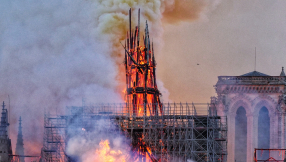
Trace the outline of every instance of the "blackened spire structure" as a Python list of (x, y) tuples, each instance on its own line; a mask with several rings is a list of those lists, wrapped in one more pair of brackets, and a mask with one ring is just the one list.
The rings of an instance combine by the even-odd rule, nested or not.
[(127, 34), (127, 46), (125, 45), (125, 59), (126, 81), (126, 91), (128, 107), (133, 110), (133, 114), (136, 114), (137, 116), (150, 115), (154, 115), (163, 114), (162, 107), (159, 96), (161, 95), (157, 87), (156, 78), (156, 64), (155, 60), (153, 47), (153, 43), (150, 43), (148, 24), (146, 20), (145, 32), (143, 36), (142, 45), (140, 45), (140, 8), (138, 14), (138, 26), (135, 27), (135, 31), (131, 29), (131, 8), (129, 11), (129, 31)]
[[(21, 117), (20, 115), (19, 122), (18, 134), (17, 138), (16, 151), (16, 155), (20, 155), (23, 156), (24, 154), (24, 145), (23, 141), (22, 128), (21, 124), (22, 120), (21, 121)], [(25, 162), (24, 157), (20, 157), (20, 162)]]

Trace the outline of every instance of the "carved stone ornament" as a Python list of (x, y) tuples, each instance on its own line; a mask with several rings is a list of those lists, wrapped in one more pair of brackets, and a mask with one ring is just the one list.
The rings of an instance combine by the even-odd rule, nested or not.
[(252, 105), (254, 105), (257, 101), (258, 100), (267, 100), (271, 102), (272, 104), (277, 105), (277, 103), (273, 98), (266, 94), (262, 94), (256, 97), (256, 98), (252, 100)]

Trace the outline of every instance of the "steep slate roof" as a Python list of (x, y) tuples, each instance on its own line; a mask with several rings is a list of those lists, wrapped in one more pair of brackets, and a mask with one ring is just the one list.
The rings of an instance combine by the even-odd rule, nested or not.
[(263, 73), (257, 71), (254, 71), (247, 73), (240, 76), (270, 76)]

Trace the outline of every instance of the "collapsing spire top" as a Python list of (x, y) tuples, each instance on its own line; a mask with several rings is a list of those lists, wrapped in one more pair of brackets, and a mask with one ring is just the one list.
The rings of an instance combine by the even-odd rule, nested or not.
[(126, 92), (127, 97), (126, 102), (132, 105), (130, 108), (132, 107), (133, 113), (139, 116), (144, 115), (154, 115), (159, 113), (163, 113), (161, 109), (161, 103), (159, 97), (160, 93), (157, 87), (156, 78), (156, 66), (153, 47), (153, 42), (151, 46), (149, 35), (148, 24), (146, 20), (145, 32), (143, 38), (144, 45), (140, 45), (140, 8), (138, 11), (138, 26), (135, 27), (134, 33), (131, 28), (131, 8), (129, 11), (129, 33), (127, 33), (127, 46), (124, 46), (125, 50), (125, 58), (126, 82), (127, 87)]

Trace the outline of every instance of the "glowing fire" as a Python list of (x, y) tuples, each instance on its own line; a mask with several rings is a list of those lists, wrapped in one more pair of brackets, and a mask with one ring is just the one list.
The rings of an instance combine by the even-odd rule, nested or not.
[[(97, 156), (96, 162), (131, 162), (130, 160), (130, 156), (128, 155), (124, 155), (124, 153), (122, 151), (118, 150), (114, 150), (110, 148), (110, 144), (108, 140), (102, 140), (99, 144), (99, 149), (96, 149), (95, 153)], [(154, 161), (152, 156), (153, 156), (150, 148), (148, 147), (146, 147), (147, 151), (146, 152), (145, 162), (152, 162)], [(140, 160), (138, 159), (133, 162), (139, 162)], [(140, 154), (140, 152), (137, 152), (137, 154)]]
[(99, 158), (98, 158), (97, 162), (100, 160), (100, 162), (126, 162), (126, 160), (127, 156), (122, 153), (122, 151), (118, 150), (112, 150), (109, 145), (109, 141), (107, 140), (103, 140), (99, 143), (99, 147), (101, 147), (95, 151), (95, 152)]
[[(145, 36), (143, 39), (144, 43), (143, 47), (139, 45), (140, 39), (138, 34), (139, 32), (138, 26), (133, 34), (130, 30), (129, 36), (127, 36), (127, 47), (125, 44), (125, 59), (126, 81), (127, 89), (126, 93), (128, 99), (124, 100), (128, 103), (132, 103), (133, 114), (137, 116), (141, 116), (145, 115), (149, 116), (151, 115), (155, 115), (159, 113), (163, 113), (161, 109), (161, 103), (159, 97), (160, 93), (157, 87), (156, 80), (156, 64), (154, 55), (153, 44), (150, 43), (149, 36), (148, 25), (146, 24), (145, 32)], [(137, 43), (135, 42), (137, 37)]]
[[(123, 46), (125, 50), (125, 57), (126, 83), (126, 90), (122, 91), (125, 95), (124, 99), (127, 104), (127, 108), (130, 113), (135, 118), (143, 116), (150, 116), (163, 114), (161, 102), (159, 97), (160, 93), (157, 87), (156, 80), (156, 65), (154, 51), (152, 42), (150, 42), (148, 25), (146, 21), (145, 31), (142, 40), (140, 36), (143, 32), (140, 35), (140, 8), (138, 14), (138, 24), (135, 28), (135, 30), (131, 30), (131, 8), (129, 11), (129, 32), (127, 32), (127, 38), (125, 42), (125, 46)], [(157, 162), (156, 158), (152, 153), (151, 149), (144, 141), (144, 137), (141, 133), (141, 137), (139, 137), (139, 144), (133, 144), (133, 151), (137, 154), (139, 159), (143, 157), (145, 162)], [(138, 128), (143, 128), (139, 123)]]

